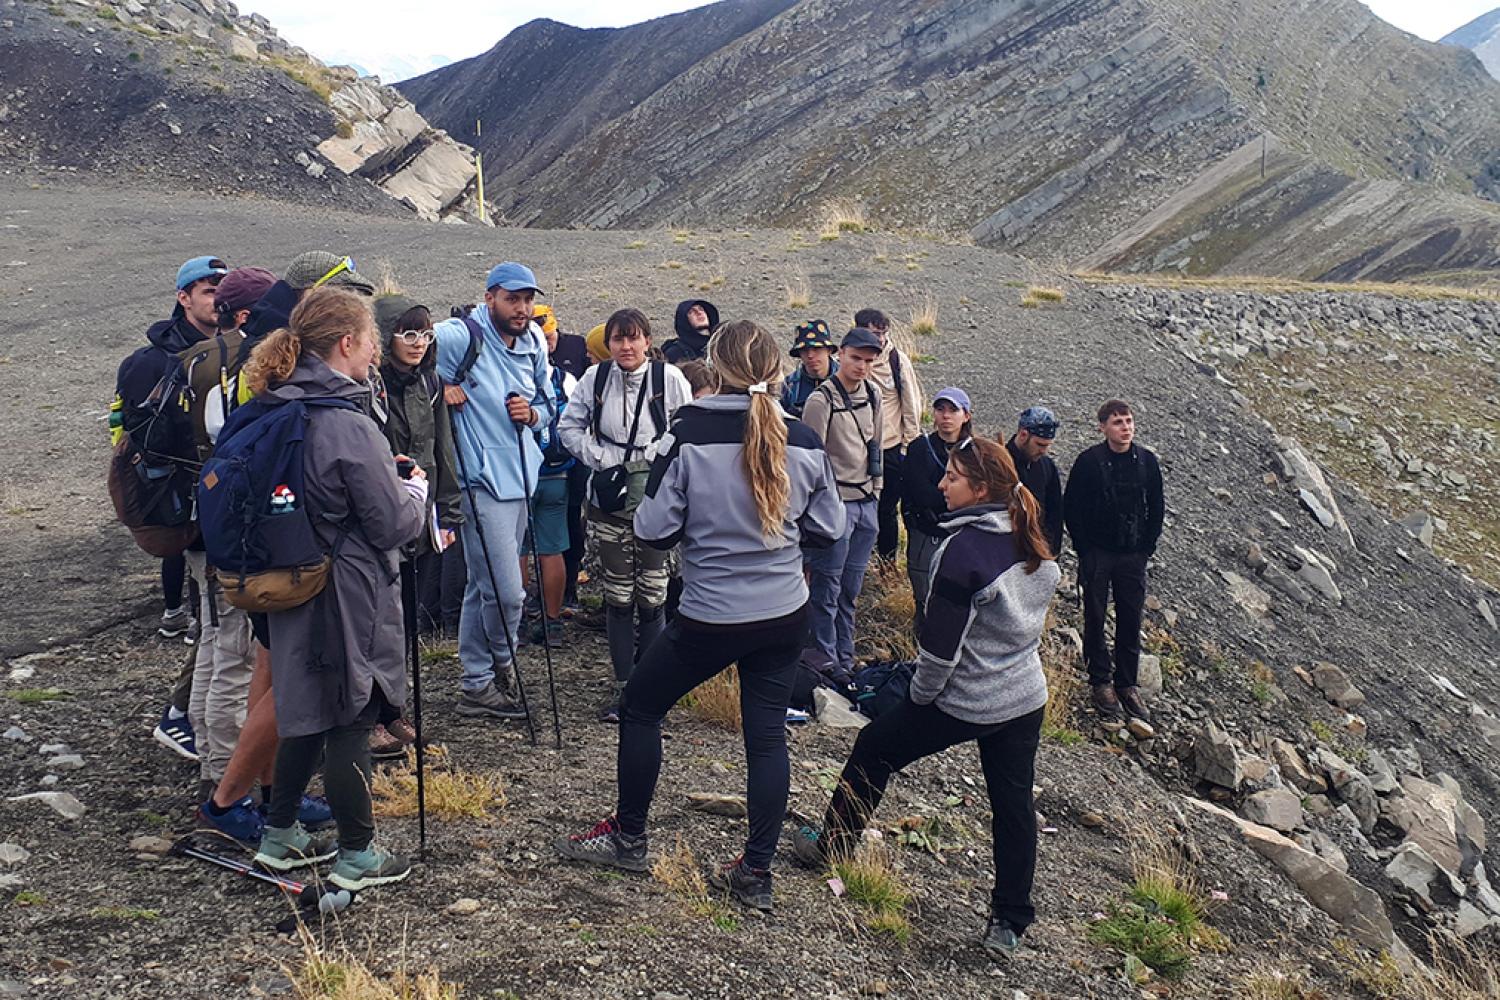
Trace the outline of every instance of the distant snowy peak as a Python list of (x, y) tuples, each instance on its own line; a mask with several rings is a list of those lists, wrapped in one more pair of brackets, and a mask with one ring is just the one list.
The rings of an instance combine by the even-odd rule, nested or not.
[(1477, 56), (1492, 75), (1500, 80), (1500, 8), (1496, 8), (1440, 39), (1441, 43), (1467, 48)]

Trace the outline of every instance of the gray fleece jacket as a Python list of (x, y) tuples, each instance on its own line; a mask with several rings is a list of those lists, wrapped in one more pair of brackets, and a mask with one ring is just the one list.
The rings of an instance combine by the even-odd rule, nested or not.
[(1039, 640), (1060, 573), (1055, 560), (1045, 560), (1028, 575), (1004, 506), (981, 505), (957, 511), (940, 521), (950, 533), (939, 548), (934, 559), (917, 664), (910, 687), (910, 699), (919, 705), (933, 704), (947, 714), (967, 722), (983, 725), (999, 724), (1026, 715), (1046, 705), (1048, 692), (1039, 654)]

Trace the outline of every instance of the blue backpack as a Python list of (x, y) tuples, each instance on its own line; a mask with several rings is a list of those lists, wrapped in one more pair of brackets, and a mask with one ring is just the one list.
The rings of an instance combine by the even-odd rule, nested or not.
[[(327, 553), (319, 542), (305, 505), (304, 444), (312, 406), (358, 410), (352, 402), (326, 396), (275, 404), (258, 397), (235, 409), (220, 433), (214, 454), (203, 466), (198, 493), (199, 522), (209, 565), (214, 568), (227, 603), (248, 612), (285, 611), (309, 601), (324, 589), (338, 543)], [(348, 529), (340, 530), (339, 543)]]

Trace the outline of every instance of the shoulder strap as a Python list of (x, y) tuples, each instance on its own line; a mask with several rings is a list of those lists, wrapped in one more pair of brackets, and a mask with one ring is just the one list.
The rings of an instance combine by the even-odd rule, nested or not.
[(483, 327), (468, 314), (460, 317), (469, 333), (469, 343), (464, 355), (455, 371), (454, 384), (462, 384), (477, 361), (482, 350), (483, 336)]
[(434, 406), (442, 392), (442, 387), (435, 371), (431, 369), (420, 369), (419, 373), (422, 383), (424, 393), (427, 397), (429, 406)]
[(897, 348), (892, 347), (890, 354), (891, 368), (895, 390), (899, 398), (904, 399), (904, 385), (902, 376), (901, 353)]
[(666, 364), (662, 361), (652, 361), (649, 373), (651, 392), (649, 404), (650, 415), (655, 429), (655, 438), (660, 438), (668, 426), (664, 400), (665, 370)]
[(613, 365), (612, 359), (605, 359), (596, 366), (595, 370), (593, 388), (593, 404), (590, 416), (590, 428), (597, 442), (601, 438), (600, 425), (601, 421), (604, 391)]

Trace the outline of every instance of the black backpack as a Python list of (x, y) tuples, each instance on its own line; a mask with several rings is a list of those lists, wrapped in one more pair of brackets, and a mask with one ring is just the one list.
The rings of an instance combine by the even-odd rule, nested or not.
[(194, 430), (189, 413), (186, 371), (175, 355), (159, 380), (141, 403), (118, 410), (120, 434), (107, 473), (108, 490), (118, 519), (130, 530), (139, 548), (160, 559), (180, 555), (197, 537), (195, 497), (200, 466)]

